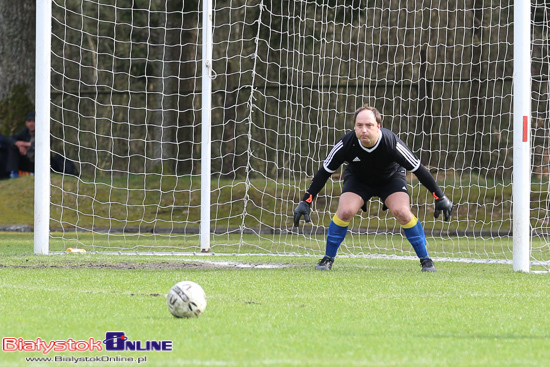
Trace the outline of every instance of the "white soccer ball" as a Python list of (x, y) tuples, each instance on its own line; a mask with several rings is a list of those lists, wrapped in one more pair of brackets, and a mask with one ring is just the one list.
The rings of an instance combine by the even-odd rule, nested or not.
[(180, 318), (191, 318), (200, 316), (204, 311), (207, 304), (205, 292), (199, 284), (191, 281), (183, 281), (174, 285), (166, 296), (168, 308), (173, 316)]

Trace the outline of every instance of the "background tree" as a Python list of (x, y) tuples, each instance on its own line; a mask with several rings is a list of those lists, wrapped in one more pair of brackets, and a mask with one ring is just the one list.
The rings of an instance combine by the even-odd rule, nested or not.
[(8, 136), (23, 125), (26, 113), (33, 109), (34, 95), (35, 47), (35, 13), (36, 7), (35, 0), (20, 0), (16, 1), (6, 0), (0, 0), (0, 56), (0, 132)]

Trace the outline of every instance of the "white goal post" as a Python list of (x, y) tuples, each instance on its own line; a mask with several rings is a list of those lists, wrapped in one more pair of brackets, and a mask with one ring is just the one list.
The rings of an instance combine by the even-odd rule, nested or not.
[(530, 2), (514, 1), (514, 10), (514, 94), (513, 111), (514, 115), (513, 180), (513, 270), (528, 272), (530, 268), (530, 252), (531, 246), (530, 229), (530, 198), (531, 190), (527, 189), (531, 187), (531, 137), (530, 133), (531, 127), (531, 52), (530, 48), (531, 42), (530, 32), (531, 8)]
[(50, 126), (48, 122), (50, 117), (50, 87), (51, 81), (50, 77), (51, 63), (51, 20), (52, 10), (51, 1), (37, 1), (36, 6), (36, 78), (35, 93), (36, 115), (35, 133), (36, 138), (35, 148), (36, 152), (35, 171), (34, 214), (34, 252), (38, 254), (49, 254), (50, 209)]
[[(198, 253), (238, 253), (319, 256), (324, 252), (326, 229), (335, 211), (342, 184), (341, 173), (333, 175), (313, 205), (312, 223), (294, 229), (292, 212), (331, 148), (352, 126), (350, 120), (356, 108), (366, 103), (376, 106), (383, 114), (383, 125), (395, 131), (421, 159), (456, 206), (451, 222), (433, 219), (433, 200), (412, 174), (408, 176), (413, 211), (425, 226), (431, 256), (440, 259), (513, 263), (514, 271), (529, 271), (534, 265), (546, 268), (550, 260), (549, 159), (550, 155), (549, 12), (546, 3), (484, 0), (455, 2), (345, 0), (323, 1), (157, 1), (37, 0), (37, 67), (36, 71), (37, 161), (35, 181), (35, 253), (43, 254), (80, 246), (90, 251)], [(366, 211), (355, 217), (339, 254), (353, 256), (413, 257), (414, 253), (392, 216), (383, 210), (379, 200), (371, 200)], [(74, 161), (79, 175), (49, 171), (50, 156)]]

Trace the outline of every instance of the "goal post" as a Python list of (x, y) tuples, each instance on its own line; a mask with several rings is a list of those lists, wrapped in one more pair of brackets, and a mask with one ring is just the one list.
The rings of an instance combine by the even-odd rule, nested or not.
[(212, 4), (210, 0), (203, 1), (202, 16), (202, 58), (201, 62), (202, 68), (202, 89), (201, 94), (202, 98), (201, 109), (202, 122), (201, 137), (201, 201), (200, 230), (200, 244), (201, 252), (209, 252), (211, 247), (210, 242), (210, 236), (211, 228), (210, 224), (211, 210), (210, 211), (211, 200), (210, 196), (211, 190), (211, 143), (212, 139), (211, 132), (212, 83), (211, 78), (213, 74), (212, 65), (212, 49), (213, 45), (212, 30)]
[[(433, 219), (433, 199), (412, 174), (407, 175), (413, 210), (425, 227), (431, 255), (439, 259), (513, 263), (514, 270), (528, 271), (533, 263), (546, 267), (550, 258), (549, 165), (550, 148), (549, 119), (548, 10), (545, 4), (487, 0), (428, 4), (422, 1), (384, 3), (364, 0), (331, 2), (189, 1), (157, 2), (134, 0), (130, 5), (115, 1), (38, 0), (37, 7), (49, 7), (51, 17), (37, 16), (37, 47), (48, 47), (37, 60), (37, 145), (76, 163), (80, 175), (37, 171), (35, 190), (35, 253), (49, 253), (52, 240), (61, 248), (78, 247), (99, 251), (250, 253), (319, 256), (324, 252), (326, 231), (342, 188), (342, 171), (332, 176), (312, 207), (312, 223), (294, 229), (292, 214), (310, 181), (337, 140), (352, 128), (350, 120), (356, 108), (367, 102), (382, 112), (384, 126), (394, 130), (420, 158), (456, 206), (451, 222)], [(393, 218), (375, 198), (354, 219), (339, 254), (353, 256), (414, 257), (414, 252)], [(41, 116), (50, 116), (49, 130), (38, 128)]]
[(51, 0), (37, 0), (36, 7), (36, 72), (35, 81), (36, 129), (35, 133), (36, 138), (35, 149), (36, 153), (35, 170), (34, 215), (34, 253), (39, 254), (49, 254), (50, 206), (50, 125), (50, 89), (51, 81), (50, 77), (51, 67), (51, 23), (52, 7)]
[(530, 34), (531, 30), (531, 6), (530, 2), (515, 0), (514, 5), (514, 102), (514, 125), (513, 176), (513, 270), (526, 272), (530, 271), (530, 257), (531, 237), (530, 214), (531, 190), (525, 189), (531, 187), (531, 100), (531, 48), (530, 50), (531, 40)]

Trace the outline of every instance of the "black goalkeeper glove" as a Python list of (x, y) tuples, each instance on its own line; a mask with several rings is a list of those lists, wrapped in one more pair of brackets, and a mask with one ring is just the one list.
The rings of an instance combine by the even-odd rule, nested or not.
[(310, 204), (305, 201), (301, 201), (297, 207), (294, 212), (294, 226), (297, 227), (299, 226), (299, 222), (302, 215), (303, 215), (306, 222), (308, 223), (311, 221), (310, 216)]
[(453, 203), (445, 196), (443, 196), (435, 200), (435, 205), (434, 218), (438, 218), (441, 211), (442, 213), (445, 221), (449, 221), (450, 218), (453, 210)]

